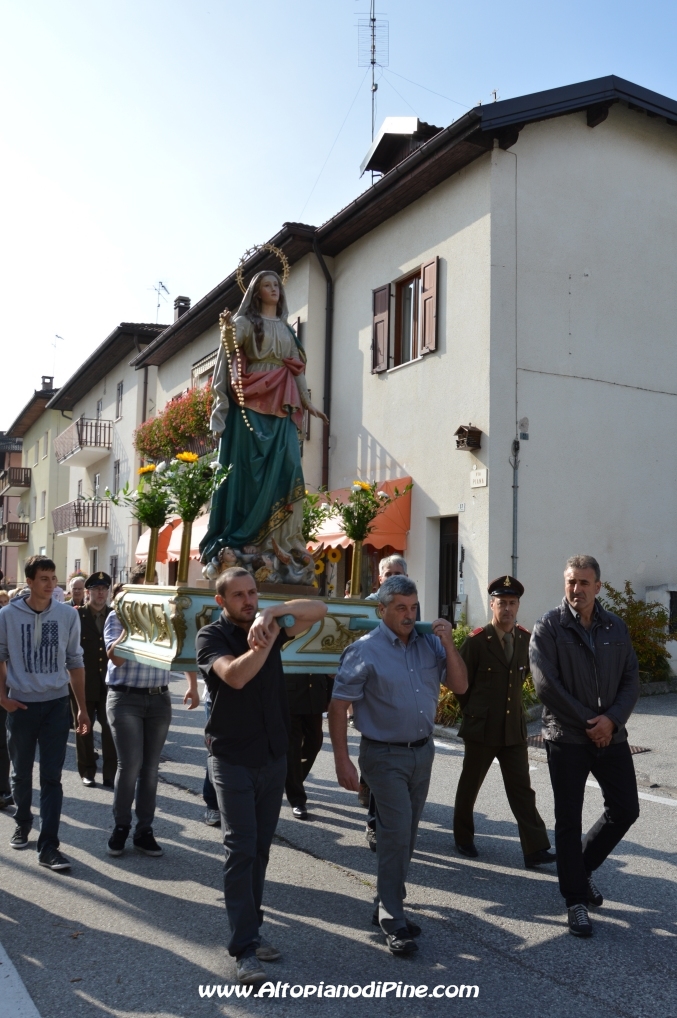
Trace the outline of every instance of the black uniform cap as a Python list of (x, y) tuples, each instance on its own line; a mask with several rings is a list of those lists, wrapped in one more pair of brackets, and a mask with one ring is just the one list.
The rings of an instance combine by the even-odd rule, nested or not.
[(504, 575), (490, 582), (487, 589), (490, 596), (514, 596), (521, 598), (524, 593), (524, 586), (515, 578), (508, 575)]
[(102, 571), (98, 571), (90, 575), (85, 582), (85, 588), (87, 589), (100, 586), (109, 588), (112, 584), (112, 579), (108, 574)]

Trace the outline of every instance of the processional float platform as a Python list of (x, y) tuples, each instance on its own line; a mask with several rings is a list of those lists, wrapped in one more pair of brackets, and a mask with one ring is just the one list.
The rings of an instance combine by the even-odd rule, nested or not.
[[(169, 586), (127, 585), (115, 599), (114, 608), (126, 634), (125, 639), (116, 649), (116, 656), (150, 665), (169, 671), (196, 671), (195, 638), (200, 628), (217, 619), (220, 608), (215, 603), (213, 589)], [(364, 630), (355, 627), (359, 619), (376, 620), (376, 601), (318, 598), (328, 605), (328, 613), (322, 620), (288, 642), (282, 652), (283, 667), (286, 673), (332, 674), (336, 672), (341, 654), (352, 643), (364, 634)], [(291, 599), (286, 589), (278, 595), (268, 592), (259, 594), (260, 609), (284, 603)]]

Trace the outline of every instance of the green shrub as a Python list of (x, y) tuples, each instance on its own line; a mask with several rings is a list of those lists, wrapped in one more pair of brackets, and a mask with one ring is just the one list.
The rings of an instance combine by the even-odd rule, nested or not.
[(668, 629), (669, 615), (665, 608), (658, 602), (641, 600), (637, 598), (630, 582), (626, 581), (623, 592), (615, 589), (608, 583), (602, 584), (607, 596), (599, 599), (602, 606), (620, 617), (627, 625), (630, 637), (638, 659), (641, 681), (660, 681), (670, 677), (669, 654), (665, 648), (669, 635)]

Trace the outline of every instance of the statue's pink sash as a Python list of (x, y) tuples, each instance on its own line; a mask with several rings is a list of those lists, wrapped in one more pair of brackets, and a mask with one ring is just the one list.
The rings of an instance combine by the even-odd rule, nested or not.
[(283, 417), (290, 415), (298, 427), (302, 426), (303, 411), (299, 391), (294, 377), (305, 372), (305, 365), (301, 360), (294, 358), (284, 358), (282, 366), (270, 370), (247, 372), (247, 364), (241, 354), (243, 364), (242, 387), (246, 407), (260, 413)]

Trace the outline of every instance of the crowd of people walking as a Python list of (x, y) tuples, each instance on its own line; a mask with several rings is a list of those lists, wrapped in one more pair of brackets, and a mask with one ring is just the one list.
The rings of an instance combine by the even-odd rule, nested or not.
[[(344, 650), (336, 676), (284, 676), (281, 653), (284, 643), (324, 618), (328, 604), (317, 598), (291, 600), (259, 611), (257, 585), (248, 570), (229, 567), (215, 581), (219, 618), (199, 630), (196, 643), (197, 672), (188, 672), (184, 702), (191, 710), (201, 706), (196, 677), (203, 679), (208, 759), (204, 783), (205, 823), (223, 828), (225, 905), (231, 933), (228, 947), (242, 984), (265, 979), (263, 963), (280, 958), (280, 950), (262, 937), (264, 884), (269, 854), (285, 790), (295, 819), (308, 819), (305, 782), (323, 742), (322, 714), (327, 714), (338, 782), (368, 806), (367, 835), (377, 858), (377, 888), (372, 919), (394, 956), (413, 954), (422, 928), (405, 914), (406, 881), (429, 786), (435, 751), (433, 730), (441, 684), (453, 691), (461, 705), (464, 758), (454, 808), (454, 842), (460, 855), (477, 858), (472, 810), (491, 763), (498, 760), (511, 810), (516, 818), (526, 868), (556, 865), (570, 933), (583, 938), (593, 934), (588, 908), (604, 904), (593, 876), (639, 815), (637, 787), (625, 726), (639, 695), (638, 663), (624, 622), (599, 604), (600, 568), (594, 557), (578, 555), (565, 563), (563, 603), (542, 616), (531, 634), (516, 621), (524, 586), (512, 575), (500, 576), (488, 586), (491, 622), (474, 630), (458, 650), (449, 621), (440, 618), (419, 631), (419, 593), (399, 555), (384, 560), (375, 594), (381, 624)], [(32, 827), (33, 767), (39, 747), (40, 826), (37, 844), (39, 864), (57, 872), (71, 868), (60, 849), (61, 779), (71, 726), (75, 728), (77, 770), (85, 787), (96, 786), (98, 757), (93, 740), (93, 723), (101, 725), (101, 782), (113, 790), (113, 830), (107, 843), (110, 856), (122, 856), (131, 830), (133, 848), (153, 858), (164, 854), (153, 833), (160, 757), (173, 716), (166, 671), (118, 656), (126, 632), (108, 601), (118, 590), (105, 572), (70, 579), (67, 600), (59, 600), (55, 564), (46, 556), (33, 556), (25, 565), (26, 586), (0, 604), (0, 809), (15, 807), (12, 848), (26, 849)], [(543, 706), (543, 732), (555, 805), (555, 853), (530, 784), (522, 685), (529, 671)], [(582, 838), (584, 784), (592, 773), (604, 796), (604, 813)], [(348, 750), (349, 715), (361, 737), (357, 770)], [(130, 574), (130, 583), (144, 583), (145, 565)]]

